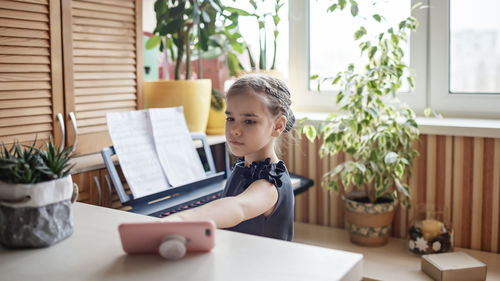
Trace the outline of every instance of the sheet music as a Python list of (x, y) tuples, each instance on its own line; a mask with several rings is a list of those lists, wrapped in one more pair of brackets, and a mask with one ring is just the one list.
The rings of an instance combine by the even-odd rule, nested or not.
[(206, 178), (206, 175), (186, 124), (182, 107), (174, 107), (170, 108), (157, 108), (149, 109), (149, 114), (151, 123), (154, 142), (159, 159), (169, 183), (174, 187), (186, 184)]
[(119, 155), (118, 160), (125, 177), (134, 197), (138, 198), (165, 190), (169, 187), (168, 183), (158, 158), (153, 141), (151, 124), (149, 120), (149, 114), (147, 110), (142, 110), (138, 111), (120, 112), (106, 114), (108, 128), (113, 144), (115, 151)]

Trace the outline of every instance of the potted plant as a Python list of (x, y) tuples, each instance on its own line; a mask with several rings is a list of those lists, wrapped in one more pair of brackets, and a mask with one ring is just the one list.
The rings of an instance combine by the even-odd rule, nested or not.
[(78, 193), (77, 187), (73, 185), (70, 171), (72, 167), (69, 163), (72, 148), (67, 148), (60, 151), (49, 141), (44, 147), (35, 147), (36, 141), (32, 145), (24, 148), (18, 143), (14, 144), (10, 150), (2, 143), (0, 154), (0, 244), (8, 248), (42, 247), (54, 244), (70, 236), (73, 232), (73, 219), (71, 202), (75, 200)]
[(226, 115), (225, 112), (226, 107), (225, 100), (225, 95), (218, 89), (214, 88), (212, 91), (210, 112), (209, 113), (209, 117), (206, 131), (207, 135), (224, 135)]
[[(303, 132), (311, 142), (317, 137), (322, 138), (323, 142), (319, 151), (320, 156), (337, 154), (342, 152), (349, 156), (330, 171), (324, 174), (322, 185), (337, 190), (342, 187), (346, 192), (343, 197), (346, 214), (346, 227), (350, 234), (351, 241), (358, 244), (373, 246), (384, 245), (388, 239), (395, 209), (399, 200), (404, 206), (409, 204), (409, 188), (403, 179), (406, 175), (410, 176), (413, 161), (418, 154), (413, 145), (420, 135), (414, 112), (408, 107), (397, 100), (397, 93), (405, 78), (413, 89), (413, 78), (408, 73), (408, 66), (403, 62), (404, 52), (401, 46), (402, 42), (407, 42), (409, 33), (415, 30), (418, 23), (414, 17), (408, 17), (399, 23), (397, 28), (390, 28), (380, 34), (373, 40), (361, 40), (366, 37), (367, 30), (362, 26), (354, 34), (355, 40), (360, 40), (361, 53), (368, 61), (365, 67), (358, 69), (351, 64), (346, 70), (331, 78), (314, 75), (310, 78), (320, 82), (329, 81), (340, 86), (336, 98), (338, 114), (332, 114), (322, 126), (316, 127), (309, 125), (303, 126)], [(342, 10), (350, 4), (340, 0), (331, 6), (330, 10)], [(351, 12), (355, 17), (359, 11), (355, 1), (350, 1)], [(372, 19), (378, 22), (383, 20), (382, 16), (375, 14)]]
[[(249, 11), (234, 7), (226, 7), (226, 10), (241, 17), (248, 17), (253, 18), (258, 30), (259, 55), (257, 61), (253, 55), (248, 45), (247, 40), (244, 40), (244, 47), (248, 56), (248, 60), (250, 65), (250, 69), (245, 70), (243, 64), (239, 62), (233, 66), (236, 73), (247, 72), (265, 72), (269, 74), (281, 77), (282, 75), (276, 71), (277, 43), (277, 39), (279, 34), (278, 25), (281, 20), (279, 16), (280, 9), (285, 5), (284, 0), (275, 0), (274, 2), (273, 9), (267, 9), (266, 5), (264, 0), (257, 1), (255, 0), (250, 0), (249, 3), (253, 9)], [(272, 56), (270, 62), (268, 59), (267, 36), (271, 24), (273, 40)]]
[[(217, 0), (181, 0), (177, 1), (171, 0), (156, 0), (154, 7), (156, 18), (156, 26), (153, 32), (153, 36), (146, 42), (146, 48), (151, 49), (160, 46), (160, 51), (166, 50), (168, 55), (175, 63), (174, 80), (144, 82), (144, 107), (160, 107), (183, 106), (187, 124), (190, 131), (204, 132), (207, 125), (212, 88), (211, 79), (192, 79), (192, 67), (191, 63), (194, 50), (207, 51), (210, 43), (210, 36), (215, 33), (217, 16), (222, 15), (222, 4)], [(186, 71), (181, 75), (182, 68)]]
[(243, 50), (243, 42), (238, 40), (241, 36), (234, 27), (237, 22), (237, 15), (230, 15), (232, 26), (216, 26), (215, 32), (209, 38), (208, 51), (201, 53), (202, 63), (197, 64), (193, 61), (193, 65), (198, 74), (202, 77), (211, 79), (212, 83), (212, 93), (207, 127), (206, 132), (207, 135), (219, 135), (224, 134), (225, 118), (226, 120), (225, 109), (225, 83), (231, 76), (235, 76), (235, 67), (238, 63), (236, 52)]

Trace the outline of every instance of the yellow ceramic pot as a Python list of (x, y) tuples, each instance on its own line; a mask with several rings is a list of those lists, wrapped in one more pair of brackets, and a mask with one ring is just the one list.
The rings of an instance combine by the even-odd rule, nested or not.
[(225, 121), (226, 117), (225, 113), (226, 107), (224, 102), (224, 108), (219, 111), (217, 111), (210, 107), (208, 122), (206, 133), (208, 135), (220, 135), (224, 134), (225, 126)]
[(144, 82), (144, 108), (153, 108), (172, 107), (183, 106), (187, 125), (190, 132), (205, 132), (207, 125), (210, 106), (212, 84), (210, 79), (200, 79), (196, 80), (169, 80)]

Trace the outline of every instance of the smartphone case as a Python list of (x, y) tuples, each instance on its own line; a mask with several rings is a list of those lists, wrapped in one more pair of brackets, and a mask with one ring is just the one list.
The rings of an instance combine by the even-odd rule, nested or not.
[(158, 253), (158, 249), (164, 237), (173, 234), (184, 236), (186, 239), (186, 248), (187, 252), (209, 252), (215, 245), (214, 239), (215, 231), (215, 224), (211, 221), (184, 221), (180, 222), (156, 222), (134, 223), (124, 223), (119, 225), (119, 232), (122, 245), (125, 252), (129, 254), (154, 253)]

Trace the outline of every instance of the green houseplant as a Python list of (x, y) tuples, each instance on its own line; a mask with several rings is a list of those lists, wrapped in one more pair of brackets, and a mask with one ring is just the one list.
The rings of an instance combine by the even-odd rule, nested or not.
[(216, 20), (219, 15), (222, 15), (222, 4), (217, 0), (207, 1), (209, 0), (157, 0), (154, 5), (154, 9), (156, 14), (156, 26), (153, 32), (154, 35), (147, 41), (146, 48), (150, 49), (159, 46), (161, 51), (166, 48), (172, 59), (176, 61), (175, 66), (175, 80), (180, 80), (182, 66), (185, 65), (185, 72), (184, 79), (189, 80), (191, 77), (191, 65), (192, 55), (196, 43), (196, 48), (206, 52), (209, 48), (210, 38), (216, 31)]
[[(175, 63), (174, 80), (169, 80), (149, 82), (145, 82), (144, 89), (144, 107), (160, 107), (183, 106), (187, 124), (190, 131), (199, 131), (204, 132), (207, 126), (212, 88), (211, 79), (192, 79), (192, 59), (196, 50), (199, 58), (202, 52), (207, 52), (214, 41), (212, 37), (221, 31), (217, 28), (217, 20), (223, 16), (223, 7), (219, 0), (156, 0), (154, 7), (156, 18), (156, 26), (153, 32), (153, 36), (146, 42), (146, 48), (154, 48), (160, 45), (160, 51), (166, 50), (168, 55)], [(181, 71), (184, 66), (185, 72), (181, 76)]]
[(9, 149), (2, 143), (0, 154), (0, 244), (9, 248), (40, 247), (49, 246), (66, 238), (73, 233), (73, 223), (71, 203), (76, 198), (77, 188), (73, 185), (70, 173), (72, 167), (69, 163), (72, 147), (60, 150), (49, 141), (45, 146), (35, 147), (36, 141), (32, 145), (23, 148), (18, 142)]
[[(274, 71), (276, 68), (277, 46), (277, 39), (279, 34), (278, 25), (282, 19), (279, 16), (280, 9), (285, 5), (284, 0), (274, 0), (273, 10), (267, 10), (265, 6), (265, 1), (263, 0), (257, 1), (251, 0), (248, 1), (252, 8), (250, 11), (248, 11), (234, 7), (226, 7), (226, 10), (241, 17), (248, 17), (253, 18), (258, 29), (259, 35), (258, 41), (259, 45), (259, 53), (258, 64), (255, 62), (257, 61), (252, 54), (246, 40), (244, 42), (244, 47), (248, 55), (251, 71)], [(267, 40), (267, 31), (272, 27), (272, 39), (273, 45), (271, 63), (269, 67)], [(244, 70), (243, 66), (238, 60), (238, 63), (234, 65), (234, 71), (237, 73)]]
[[(410, 176), (413, 161), (418, 154), (413, 145), (418, 138), (419, 131), (414, 112), (397, 99), (397, 93), (405, 78), (413, 89), (413, 80), (403, 60), (405, 54), (401, 46), (403, 42), (407, 42), (409, 34), (417, 28), (418, 23), (416, 19), (410, 16), (399, 23), (397, 28), (392, 27), (381, 33), (373, 40), (365, 39), (367, 32), (366, 28), (362, 26), (354, 33), (354, 39), (360, 41), (361, 54), (369, 60), (364, 68), (358, 69), (351, 63), (346, 70), (330, 78), (314, 75), (310, 79), (317, 79), (319, 83), (327, 81), (340, 86), (336, 99), (338, 114), (332, 114), (324, 125), (317, 128), (311, 125), (304, 126), (303, 131), (310, 140), (320, 137), (323, 141), (319, 152), (321, 156), (343, 152), (350, 156), (324, 175), (322, 185), (337, 190), (342, 186), (346, 191), (355, 190), (344, 195), (344, 205), (346, 209), (347, 221), (346, 227), (350, 233), (353, 242), (365, 245), (382, 245), (387, 242), (395, 208), (398, 201), (405, 205), (410, 195), (408, 186), (404, 181), (405, 174)], [(329, 10), (342, 10), (350, 5), (352, 16), (358, 15), (358, 7), (355, 1), (348, 2), (340, 0), (331, 6)], [(381, 22), (384, 18), (378, 14), (372, 15), (374, 22)], [(360, 219), (361, 214), (368, 216)], [(361, 224), (363, 220), (368, 224)]]

